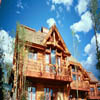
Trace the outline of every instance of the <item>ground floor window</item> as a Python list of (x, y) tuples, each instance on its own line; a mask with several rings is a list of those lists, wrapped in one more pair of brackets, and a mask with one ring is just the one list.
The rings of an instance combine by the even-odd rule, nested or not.
[(62, 89), (61, 90), (57, 89), (45, 88), (44, 89), (44, 97), (45, 99), (43, 100), (64, 100), (63, 97), (63, 93), (64, 93)]
[(34, 87), (28, 87), (28, 100), (36, 100), (36, 88)]

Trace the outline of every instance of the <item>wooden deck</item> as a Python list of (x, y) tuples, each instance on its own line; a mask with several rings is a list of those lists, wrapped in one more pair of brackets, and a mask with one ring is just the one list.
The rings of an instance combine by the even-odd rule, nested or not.
[(71, 84), (71, 89), (75, 90), (79, 89), (77, 90), (84, 91), (89, 91), (90, 87), (89, 88), (89, 84), (87, 84), (87, 83), (83, 81), (81, 82), (73, 81)]
[(26, 61), (24, 65), (25, 68), (23, 69), (25, 70), (24, 73), (25, 76), (30, 77), (40, 78), (47, 79), (57, 80), (61, 81), (70, 82), (72, 81), (72, 79), (70, 75), (70, 71), (68, 71), (66, 67), (62, 67), (58, 68), (56, 66), (52, 65), (44, 65), (41, 63), (37, 61)]
[(92, 100), (96, 99), (100, 100), (100, 91), (97, 91), (97, 93), (91, 92), (89, 92), (89, 96), (87, 97), (90, 99), (94, 99)]

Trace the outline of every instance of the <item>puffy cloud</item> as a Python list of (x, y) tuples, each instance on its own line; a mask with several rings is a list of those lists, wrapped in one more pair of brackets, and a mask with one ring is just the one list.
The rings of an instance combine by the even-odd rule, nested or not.
[(50, 18), (46, 21), (49, 27), (50, 27), (54, 24), (56, 24), (56, 22), (54, 18)]
[(80, 42), (81, 42), (80, 38), (78, 34), (75, 34), (75, 36), (79, 43)]
[(60, 16), (59, 12), (57, 10), (56, 12), (56, 18), (58, 19)]
[(51, 11), (54, 11), (55, 9), (55, 5), (52, 5), (51, 7)]
[(61, 13), (63, 10), (63, 9), (60, 5), (59, 8), (58, 8)]
[(67, 8), (68, 11), (73, 2), (73, 0), (52, 0), (52, 3), (57, 4), (62, 4), (68, 7)]
[(75, 8), (76, 12), (77, 10), (79, 14), (80, 15), (86, 11), (88, 6), (89, 0), (78, 0), (78, 4)]
[(24, 7), (22, 3), (22, 0), (18, 0), (17, 5), (16, 4), (17, 8), (19, 8), (24, 9)]
[(3, 51), (5, 56), (4, 57), (4, 61), (8, 63), (12, 63), (13, 59), (13, 47), (14, 39), (10, 36), (9, 36), (8, 32), (7, 32), (4, 30), (0, 30), (0, 49), (1, 47)]
[(48, 1), (46, 3), (49, 7), (50, 2)]
[[(82, 62), (83, 67), (89, 71), (92, 71), (97, 77), (99, 74), (98, 70), (96, 70), (96, 65), (97, 61), (96, 56), (96, 47), (95, 36), (93, 36), (90, 42), (90, 43), (85, 46), (84, 51), (87, 56), (87, 59), (82, 61), (81, 64)], [(99, 48), (100, 46), (100, 34), (97, 34), (98, 44), (99, 42)]]
[(20, 14), (20, 11), (16, 11), (17, 14)]
[(74, 24), (69, 27), (76, 32), (89, 32), (92, 28), (92, 24), (91, 15), (89, 11), (85, 12), (81, 17), (81, 20), (79, 22), (75, 23)]

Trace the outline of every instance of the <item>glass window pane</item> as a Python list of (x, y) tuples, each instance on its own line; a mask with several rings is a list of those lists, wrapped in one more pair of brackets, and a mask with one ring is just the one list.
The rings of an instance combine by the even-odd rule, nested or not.
[(57, 63), (59, 67), (60, 65), (60, 57), (57, 57)]
[(56, 54), (55, 50), (52, 50), (51, 53), (51, 64), (56, 64), (56, 57), (55, 52)]
[(32, 59), (33, 55), (33, 53), (29, 52), (28, 54), (28, 58), (31, 59)]
[(46, 72), (50, 72), (50, 69), (48, 65), (47, 64), (45, 68)]
[(36, 88), (34, 87), (32, 87), (32, 100), (35, 100), (36, 92)]
[(45, 60), (46, 64), (49, 64), (49, 54), (46, 54), (45, 56)]
[(28, 100), (31, 100), (31, 87), (28, 87)]
[(90, 88), (90, 91), (93, 92), (94, 92), (94, 88)]
[(37, 60), (37, 53), (33, 53), (33, 60)]
[(72, 76), (73, 80), (76, 80), (76, 75), (74, 73)]

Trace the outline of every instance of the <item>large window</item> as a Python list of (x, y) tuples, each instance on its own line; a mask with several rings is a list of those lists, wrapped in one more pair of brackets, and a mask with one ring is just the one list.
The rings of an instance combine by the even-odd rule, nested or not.
[(51, 64), (56, 64), (56, 51), (55, 50), (51, 50)]
[(50, 68), (48, 64), (49, 64), (50, 60), (48, 59), (50, 59), (50, 55), (48, 54), (45, 55), (45, 59), (46, 67), (45, 68), (46, 72), (50, 72)]
[(30, 59), (37, 60), (37, 52), (29, 52), (28, 55), (29, 60)]
[(34, 87), (28, 87), (28, 100), (36, 100), (36, 88)]
[(50, 60), (48, 59), (50, 59), (50, 55), (48, 54), (45, 55), (45, 60), (46, 64), (49, 64)]
[(60, 57), (57, 57), (57, 64), (60, 68), (61, 62), (60, 61)]
[(49, 88), (44, 88), (44, 100), (53, 100), (53, 90)]
[(93, 92), (94, 92), (94, 88), (90, 88), (90, 91)]

